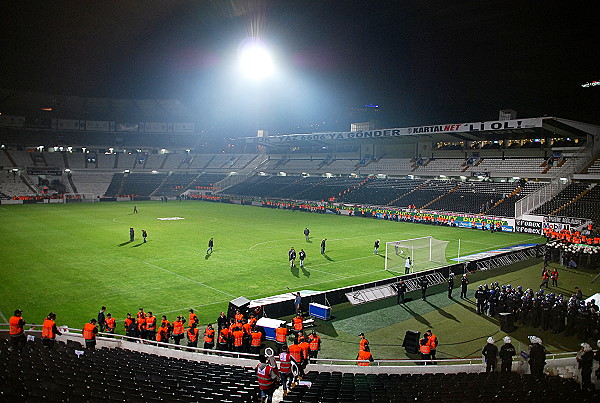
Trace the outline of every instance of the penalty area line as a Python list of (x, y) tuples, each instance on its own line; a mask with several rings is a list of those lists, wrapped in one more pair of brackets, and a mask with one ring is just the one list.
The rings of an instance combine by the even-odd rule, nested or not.
[(236, 297), (236, 296), (220, 290), (197, 281), (190, 278), (171, 271), (155, 265), (144, 261), (142, 261), (142, 263), (155, 268), (169, 273), (181, 278), (192, 282), (205, 287), (226, 295), (232, 297)]

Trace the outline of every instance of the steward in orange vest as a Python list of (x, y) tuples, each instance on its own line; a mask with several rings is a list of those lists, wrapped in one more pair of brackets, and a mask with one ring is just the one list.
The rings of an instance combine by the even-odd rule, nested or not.
[(369, 345), (369, 343), (367, 339), (365, 338), (364, 333), (360, 333), (359, 335), (360, 339), (359, 346), (359, 351), (364, 351)]
[(428, 342), (430, 349), (430, 358), (431, 360), (435, 360), (436, 356), (436, 352), (438, 344), (438, 340), (437, 336), (433, 334), (431, 330), (428, 330), (426, 333), (428, 337)]
[(239, 352), (243, 352), (243, 345), (245, 333), (240, 327), (238, 327), (234, 330), (232, 334), (233, 340), (233, 351)]
[(105, 327), (106, 325), (105, 333), (115, 334), (116, 325), (116, 319), (112, 317), (111, 313), (107, 313), (105, 321)]
[(199, 322), (199, 320), (196, 314), (195, 314), (193, 309), (190, 309), (189, 312), (189, 325), (194, 324), (192, 323), (198, 324)]
[(321, 340), (319, 336), (317, 335), (316, 331), (312, 330), (314, 331), (308, 336), (308, 341), (310, 349), (309, 350), (309, 357), (312, 358), (317, 358), (320, 347)]
[(167, 341), (169, 337), (170, 339), (171, 328), (171, 324), (169, 320), (168, 322), (166, 315), (163, 315), (161, 321), (161, 326), (166, 326), (167, 330), (168, 328), (167, 337), (168, 335)]
[(259, 354), (262, 344), (263, 334), (255, 327), (253, 327), (250, 334), (251, 339), (250, 348), (250, 352), (255, 354)]
[[(421, 359), (424, 360), (429, 360), (430, 358), (430, 353), (431, 349), (428, 338), (426, 336), (420, 339), (420, 347)], [(427, 363), (422, 363), (423, 366)]]
[(293, 327), (295, 332), (299, 332), (303, 330), (303, 319), (301, 315), (299, 314), (298, 314), (292, 319)]
[(219, 333), (218, 340), (218, 350), (224, 351), (228, 351), (229, 350), (230, 332), (228, 327), (223, 327)]
[(294, 361), (298, 364), (299, 374), (300, 377), (304, 376), (303, 367), (301, 364), (303, 360), (303, 355), (302, 348), (298, 345), (296, 341), (294, 340), (292, 344), (288, 347), (288, 350)]
[(135, 323), (133, 319), (132, 318), (131, 313), (127, 313), (127, 316), (124, 322), (125, 332), (126, 330), (126, 336), (131, 337), (137, 337), (137, 328)]
[(370, 352), (369, 346), (367, 345), (366, 345), (364, 350), (360, 350), (357, 356), (357, 365), (360, 366), (369, 366), (371, 361), (372, 363), (374, 360)]
[(149, 311), (147, 316), (145, 325), (146, 329), (146, 338), (149, 340), (155, 340), (156, 334), (157, 325), (156, 322), (156, 317), (154, 316), (153, 315), (151, 311)]
[(51, 312), (43, 322), (42, 333), (41, 338), (42, 336), (42, 344), (47, 347), (51, 348), (53, 346), (56, 335), (60, 335), (61, 333), (57, 328), (55, 321), (57, 315)]
[(173, 330), (172, 335), (175, 345), (179, 345), (184, 336), (184, 326), (185, 320), (182, 316), (178, 316), (176, 320), (173, 323)]
[(96, 319), (92, 318), (89, 323), (85, 323), (83, 330), (83, 337), (85, 341), (86, 348), (91, 350), (95, 349), (96, 341), (96, 334), (98, 333), (98, 329), (96, 325), (97, 322)]
[(213, 349), (214, 347), (215, 335), (215, 331), (213, 328), (211, 323), (208, 323), (204, 333), (204, 349)]
[(14, 311), (14, 315), (9, 320), (9, 332), (11, 344), (13, 349), (20, 352), (23, 348), (26, 343), (26, 337), (24, 331), (24, 327), (26, 323), (22, 318), (22, 311), (18, 309)]
[(281, 327), (276, 328), (276, 346), (279, 354), (282, 350), (282, 347), (286, 345), (287, 337), (288, 333), (288, 329), (286, 328), (284, 323), (283, 323), (279, 326)]
[(168, 343), (169, 339), (168, 332), (169, 334), (169, 328), (167, 324), (163, 322), (159, 328), (158, 329), (156, 336), (156, 341), (166, 343)]
[(298, 344), (302, 351), (302, 360), (301, 365), (304, 369), (306, 367), (309, 355), (309, 351), (310, 347), (309, 343), (306, 341), (304, 341)]
[(190, 327), (188, 328), (187, 333), (188, 343), (188, 347), (197, 347), (197, 346), (199, 331), (196, 327), (196, 323), (192, 323)]

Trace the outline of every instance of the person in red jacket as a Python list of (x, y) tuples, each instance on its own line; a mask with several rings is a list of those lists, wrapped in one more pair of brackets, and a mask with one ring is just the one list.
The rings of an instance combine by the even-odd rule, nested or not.
[(273, 395), (277, 385), (277, 381), (279, 377), (277, 368), (272, 366), (267, 363), (267, 359), (263, 354), (259, 358), (259, 363), (256, 368), (257, 375), (259, 387), (261, 392), (261, 402), (271, 403)]
[(56, 318), (56, 314), (51, 312), (46, 318), (43, 323), (42, 332), (42, 344), (46, 347), (51, 348), (54, 343), (56, 335), (61, 335), (61, 333), (58, 329), (55, 322)]
[(24, 331), (24, 327), (26, 323), (22, 317), (22, 312), (20, 309), (16, 309), (13, 316), (9, 320), (9, 332), (12, 350), (21, 352), (26, 343), (26, 337)]
[(284, 345), (280, 354), (279, 355), (279, 371), (281, 378), (281, 382), (283, 389), (285, 397), (288, 393), (287, 389), (292, 387), (291, 386), (294, 378), (292, 372), (292, 365), (298, 365), (294, 359), (288, 351), (288, 347)]
[(92, 318), (89, 323), (85, 323), (83, 330), (83, 336), (85, 343), (86, 349), (92, 350), (95, 349), (96, 343), (96, 336), (98, 332), (98, 329), (96, 325), (97, 322), (95, 318)]

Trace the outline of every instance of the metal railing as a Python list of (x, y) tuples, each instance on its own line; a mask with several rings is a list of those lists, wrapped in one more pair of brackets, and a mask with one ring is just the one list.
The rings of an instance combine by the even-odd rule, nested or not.
[(550, 171), (552, 178), (549, 184), (539, 189), (535, 192), (519, 200), (515, 204), (515, 217), (518, 218), (534, 210), (550, 200), (567, 187), (573, 174), (579, 172), (592, 162), (596, 157), (600, 151), (600, 141), (595, 140), (591, 146), (583, 146), (575, 153), (570, 158), (560, 169)]

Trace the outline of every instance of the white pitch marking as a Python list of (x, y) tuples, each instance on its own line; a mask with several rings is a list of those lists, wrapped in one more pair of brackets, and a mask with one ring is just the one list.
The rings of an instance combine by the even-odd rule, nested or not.
[(145, 264), (158, 269), (172, 274), (176, 276), (187, 280), (211, 289), (220, 293), (227, 295), (231, 297), (235, 297), (237, 296), (228, 293), (207, 285), (203, 283), (199, 282), (188, 277), (183, 276), (179, 274), (163, 268), (147, 262), (143, 261), (141, 261)]
[(9, 323), (9, 322), (1, 311), (0, 312), (0, 318), (2, 318), (4, 324), (5, 323)]

